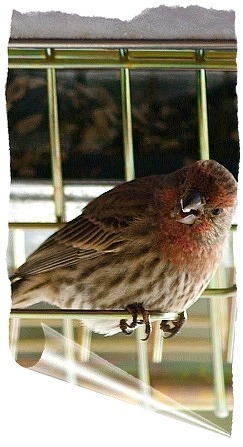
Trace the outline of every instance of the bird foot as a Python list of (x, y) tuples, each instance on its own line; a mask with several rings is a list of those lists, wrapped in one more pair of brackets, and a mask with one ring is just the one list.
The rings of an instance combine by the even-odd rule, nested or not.
[(160, 324), (160, 328), (163, 332), (163, 338), (170, 338), (177, 334), (180, 330), (186, 321), (187, 319), (187, 315), (186, 311), (182, 311), (184, 312), (179, 313), (177, 317), (173, 320), (162, 320)]
[[(145, 331), (146, 337), (141, 340), (146, 341), (149, 337), (152, 331), (152, 325), (150, 320), (150, 316), (148, 311), (144, 309), (143, 305), (139, 303), (133, 303), (135, 304), (127, 305), (126, 310), (133, 316), (132, 323), (128, 324), (126, 319), (121, 319), (120, 322), (120, 328), (122, 332), (126, 335), (131, 335), (136, 327), (140, 324), (145, 324)], [(138, 317), (139, 313), (142, 317), (142, 320), (138, 320)]]

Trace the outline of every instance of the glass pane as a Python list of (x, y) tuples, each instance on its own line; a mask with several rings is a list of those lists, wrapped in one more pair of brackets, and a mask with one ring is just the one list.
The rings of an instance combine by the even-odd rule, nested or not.
[(210, 149), (211, 158), (213, 158), (221, 163), (229, 169), (237, 179), (238, 176), (239, 154), (239, 139), (238, 130), (237, 107), (236, 85), (237, 83), (237, 73), (233, 72), (223, 72), (209, 71), (207, 74), (208, 98), (208, 113), (209, 127)]
[(199, 156), (198, 131), (195, 71), (153, 71), (131, 71), (131, 78), (132, 95), (133, 107), (133, 122), (134, 144), (136, 167), (136, 175), (139, 176), (171, 172), (192, 160), (196, 160)]
[(50, 178), (51, 174), (50, 151), (48, 117), (48, 109), (46, 83), (46, 70), (10, 69), (8, 75), (6, 92), (11, 158), (11, 168), (12, 178)]
[[(81, 180), (90, 179), (124, 179), (124, 169), (120, 82), (120, 70), (57, 70), (57, 77), (60, 135), (64, 178)], [(195, 71), (141, 70), (131, 70), (131, 81), (133, 128), (136, 176), (141, 176), (169, 172), (199, 158), (198, 123), (196, 81)], [(51, 169), (46, 78), (45, 70), (31, 70), (11, 69), (8, 74), (7, 91), (7, 101), (11, 157), (12, 178), (51, 179)], [(210, 149), (210, 155), (230, 169), (237, 178), (239, 155), (239, 144), (237, 118), (236, 73), (217, 71), (209, 71), (207, 75)]]
[(121, 113), (120, 76), (120, 71), (116, 70), (111, 71), (103, 70), (57, 70), (57, 77), (61, 145), (63, 157), (63, 170), (64, 178), (71, 179), (87, 179), (91, 178), (114, 179), (124, 177), (123, 166), (123, 147)]

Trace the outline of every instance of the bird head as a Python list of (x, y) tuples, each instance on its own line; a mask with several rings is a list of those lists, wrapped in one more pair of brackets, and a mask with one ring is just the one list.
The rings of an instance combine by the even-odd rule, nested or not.
[(182, 224), (191, 225), (197, 224), (204, 219), (208, 218), (210, 220), (219, 219), (224, 216), (229, 215), (231, 218), (236, 206), (237, 183), (234, 177), (227, 169), (217, 162), (213, 160), (201, 160), (184, 168), (179, 173), (179, 177), (180, 191), (178, 200), (173, 211), (175, 219)]

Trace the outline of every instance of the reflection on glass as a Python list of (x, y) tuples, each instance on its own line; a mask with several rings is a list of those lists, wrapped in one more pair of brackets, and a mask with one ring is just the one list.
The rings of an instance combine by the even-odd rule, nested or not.
[(45, 70), (9, 70), (8, 75), (6, 92), (11, 159), (11, 172), (13, 178), (50, 178), (51, 174), (50, 153), (48, 118), (47, 89), (46, 91), (46, 74)]
[(132, 88), (134, 143), (137, 176), (165, 173), (167, 173), (179, 168), (188, 162), (199, 158), (198, 145), (196, 84), (195, 71), (151, 71), (141, 71), (131, 72), (131, 84)]
[[(60, 134), (64, 179), (124, 179), (124, 174), (120, 70), (74, 70), (57, 70), (57, 81)], [(131, 74), (132, 113), (136, 176), (140, 176), (168, 172), (199, 158), (198, 125), (196, 80), (195, 71), (141, 70), (133, 70)], [(49, 179), (51, 174), (49, 132), (48, 125), (48, 111), (45, 70), (23, 70), (11, 69), (8, 76), (7, 91), (7, 101), (11, 154), (12, 178), (38, 178)], [(237, 178), (239, 155), (239, 147), (237, 117), (236, 72), (210, 71), (207, 73), (208, 95), (208, 120), (211, 157), (224, 164)]]

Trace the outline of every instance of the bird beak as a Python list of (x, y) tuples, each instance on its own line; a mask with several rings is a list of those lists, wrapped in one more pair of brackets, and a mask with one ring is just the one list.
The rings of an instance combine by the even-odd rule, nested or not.
[(205, 200), (201, 193), (197, 191), (191, 191), (185, 195), (180, 201), (180, 206), (181, 208), (177, 216), (176, 220), (179, 222), (186, 224), (191, 225), (197, 220), (198, 216), (202, 214), (202, 211), (205, 204)]
[(197, 191), (190, 191), (186, 196), (182, 198), (180, 202), (182, 211), (185, 212), (189, 212), (192, 210), (197, 210), (202, 209), (205, 203), (205, 200), (201, 193), (200, 193)]

